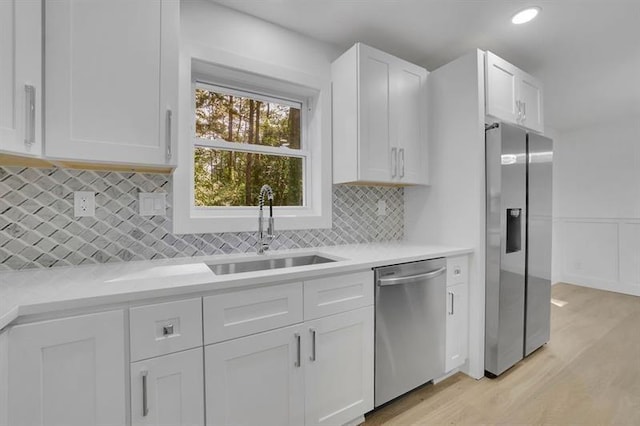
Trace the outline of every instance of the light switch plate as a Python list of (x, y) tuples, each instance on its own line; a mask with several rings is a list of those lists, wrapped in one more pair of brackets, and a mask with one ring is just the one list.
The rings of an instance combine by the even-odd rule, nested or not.
[(139, 192), (139, 214), (142, 216), (158, 216), (156, 215), (164, 216), (166, 213), (166, 193), (145, 193)]
[(95, 217), (95, 193), (92, 191), (74, 191), (74, 217)]

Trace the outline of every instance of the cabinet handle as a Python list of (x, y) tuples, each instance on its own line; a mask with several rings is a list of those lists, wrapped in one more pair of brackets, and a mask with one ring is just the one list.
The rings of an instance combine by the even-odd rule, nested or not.
[(174, 325), (172, 324), (168, 324), (164, 326), (163, 326), (162, 330), (163, 336), (167, 336), (175, 334), (174, 333)]
[(299, 333), (295, 333), (296, 342), (297, 348), (297, 355), (296, 360), (294, 364), (295, 367), (300, 367), (301, 365), (301, 337)]
[(522, 105), (523, 110), (522, 117), (522, 122), (524, 123), (526, 120), (526, 102), (523, 102)]
[(405, 165), (404, 148), (400, 148), (399, 151), (399, 156), (401, 159), (400, 176), (401, 178), (404, 177), (405, 173)]
[(170, 161), (172, 157), (172, 147), (171, 149), (172, 141), (172, 110), (167, 108), (166, 115), (166, 155), (167, 161)]
[(521, 103), (518, 99), (516, 102), (517, 113), (516, 120), (519, 124), (521, 120), (521, 114), (522, 116), (521, 109)]
[(35, 143), (35, 100), (36, 88), (31, 85), (25, 85), (25, 137), (24, 144), (31, 145)]
[(451, 291), (450, 290), (449, 294), (451, 297), (451, 306), (450, 315), (454, 315), (454, 309), (455, 297), (455, 293)]
[(148, 415), (149, 411), (148, 405), (147, 388), (147, 381), (148, 371), (144, 369), (141, 373), (142, 379), (142, 416), (145, 417)]
[(392, 169), (392, 173), (391, 177), (393, 178), (396, 177), (397, 173), (397, 148), (393, 147), (395, 148), (391, 148), (391, 155)]
[(310, 358), (311, 361), (316, 361), (316, 330), (312, 328), (309, 329), (309, 330), (312, 336), (312, 350)]

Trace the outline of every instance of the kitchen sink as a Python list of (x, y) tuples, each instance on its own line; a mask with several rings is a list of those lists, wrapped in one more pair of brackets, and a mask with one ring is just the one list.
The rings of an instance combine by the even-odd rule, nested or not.
[(206, 264), (216, 275), (222, 275), (246, 272), (277, 269), (327, 263), (337, 261), (333, 259), (313, 254), (315, 255), (304, 255), (288, 257), (274, 258), (267, 257), (253, 260), (241, 260), (233, 262)]

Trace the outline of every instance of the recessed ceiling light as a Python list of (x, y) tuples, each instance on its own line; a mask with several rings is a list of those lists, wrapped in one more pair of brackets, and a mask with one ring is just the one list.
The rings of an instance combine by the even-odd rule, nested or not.
[(537, 16), (541, 9), (540, 7), (532, 7), (523, 10), (515, 14), (512, 18), (512, 24), (523, 24), (528, 22), (532, 20)]

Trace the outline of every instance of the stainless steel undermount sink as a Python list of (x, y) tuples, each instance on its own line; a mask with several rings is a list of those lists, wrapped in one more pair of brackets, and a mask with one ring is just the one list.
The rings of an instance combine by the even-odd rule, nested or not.
[(266, 257), (258, 259), (246, 260), (240, 260), (232, 262), (206, 264), (216, 275), (222, 275), (246, 272), (277, 269), (284, 268), (320, 264), (334, 262), (337, 260), (314, 254), (312, 255), (304, 255), (287, 257), (273, 258)]

